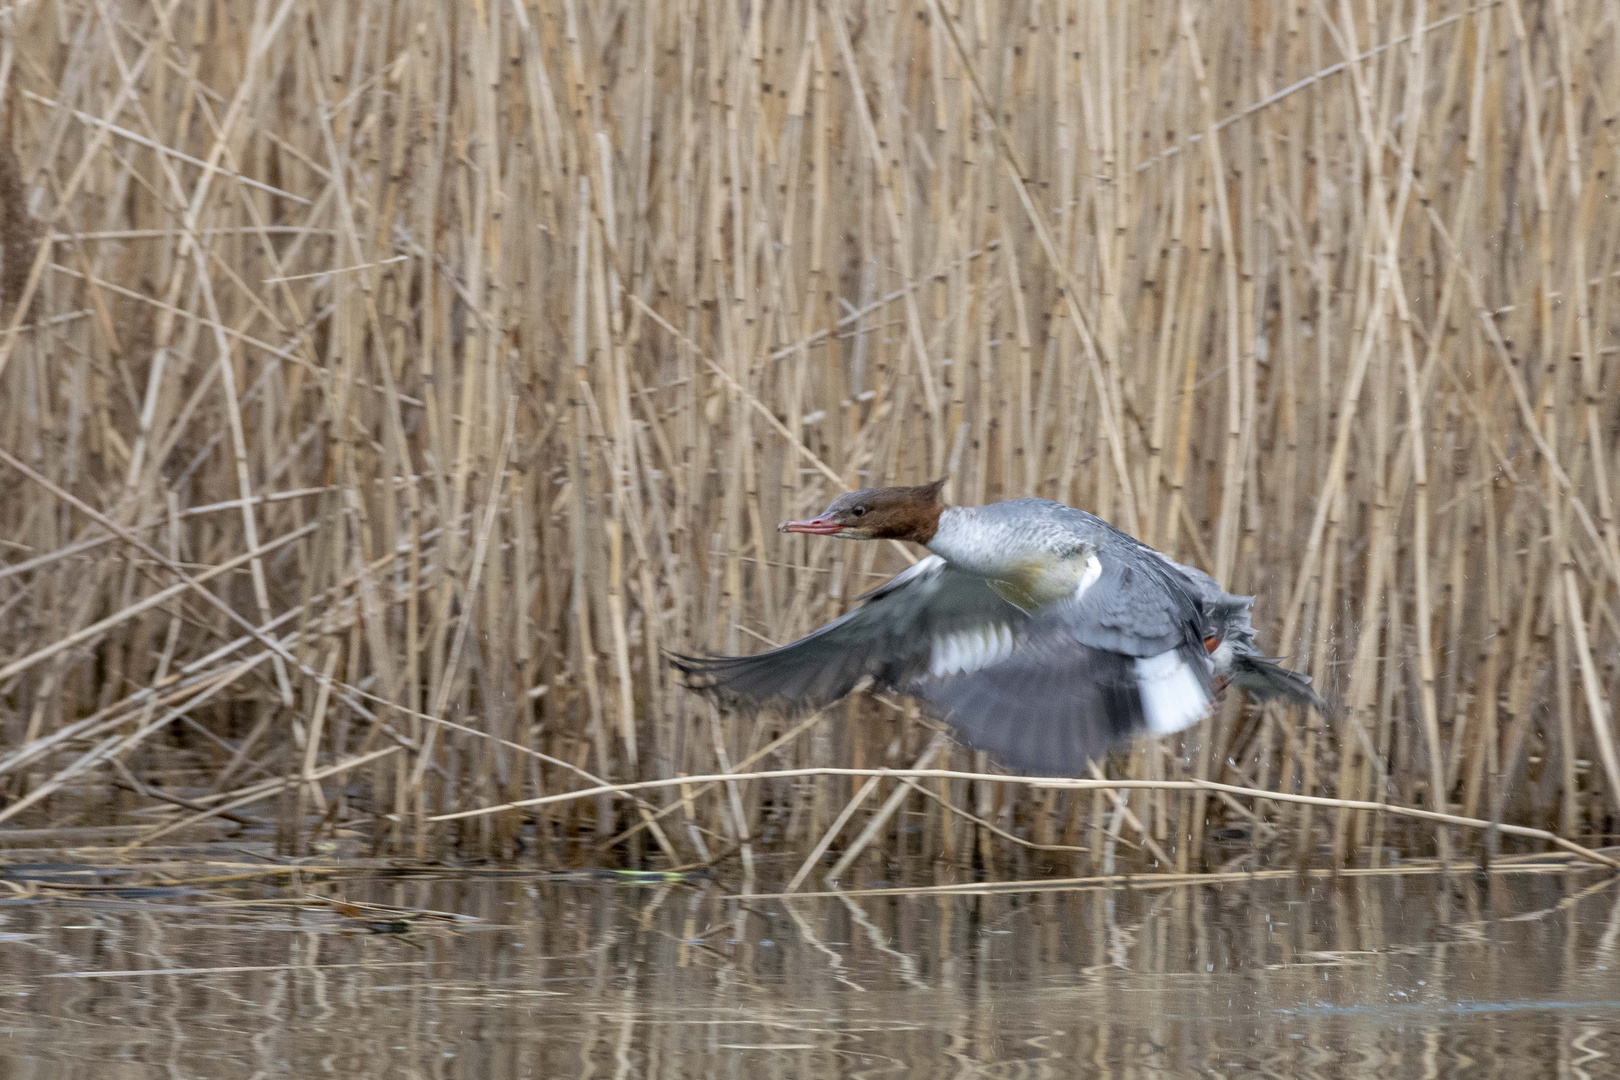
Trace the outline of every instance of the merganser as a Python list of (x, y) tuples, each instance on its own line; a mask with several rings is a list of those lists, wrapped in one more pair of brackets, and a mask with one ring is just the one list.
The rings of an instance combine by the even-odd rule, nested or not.
[(870, 677), (874, 686), (912, 696), (956, 730), (961, 740), (1015, 770), (1033, 775), (1074, 776), (1118, 741), (1140, 734), (1162, 735), (1184, 730), (1208, 716), (1219, 692), (1232, 682), (1260, 699), (1278, 698), (1329, 712), (1306, 676), (1284, 668), (1257, 650), (1250, 612), (1254, 597), (1228, 595), (1208, 574), (1176, 562), (1092, 514), (1047, 499), (1023, 498), (976, 507), (945, 505), (942, 480), (927, 485), (860, 490), (842, 495), (812, 520), (782, 522), (778, 531), (860, 540), (891, 539), (923, 544), (932, 553), (860, 599), (851, 611), (789, 645), (751, 656), (673, 656), (687, 686), (728, 703), (806, 710), (829, 706)]

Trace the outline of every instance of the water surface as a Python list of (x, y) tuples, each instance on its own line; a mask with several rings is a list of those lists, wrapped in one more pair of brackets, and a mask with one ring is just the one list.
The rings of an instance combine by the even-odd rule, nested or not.
[[(1366, 877), (968, 895), (865, 895), (736, 901), (720, 883), (559, 882), (531, 877), (368, 878), (272, 886), (0, 902), (0, 1075), (9, 1078), (419, 1077), (423, 1078), (1032, 1076), (1379, 1077), (1620, 1077), (1620, 880), (1590, 871), (1507, 875)], [(456, 915), (452, 921), (296, 902), (311, 893)]]

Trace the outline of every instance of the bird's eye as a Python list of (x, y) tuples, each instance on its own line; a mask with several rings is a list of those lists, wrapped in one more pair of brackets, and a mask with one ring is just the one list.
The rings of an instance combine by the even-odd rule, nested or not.
[(862, 516), (867, 512), (867, 508), (863, 506), (857, 506), (851, 510), (852, 516), (858, 517)]

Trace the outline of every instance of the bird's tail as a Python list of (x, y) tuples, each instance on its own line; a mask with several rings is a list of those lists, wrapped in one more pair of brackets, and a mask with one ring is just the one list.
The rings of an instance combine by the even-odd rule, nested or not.
[(1315, 691), (1308, 676), (1283, 667), (1273, 659), (1255, 654), (1239, 654), (1233, 657), (1231, 677), (1232, 682), (1260, 701), (1279, 699), (1316, 709), (1324, 717), (1333, 717), (1337, 710)]

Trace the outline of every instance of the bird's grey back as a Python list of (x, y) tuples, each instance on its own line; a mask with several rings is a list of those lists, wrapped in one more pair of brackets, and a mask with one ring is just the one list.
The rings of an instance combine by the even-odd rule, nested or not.
[(1008, 560), (1022, 554), (1070, 554), (1078, 543), (1105, 550), (1122, 540), (1129, 544), (1136, 543), (1097, 516), (1047, 499), (1030, 497), (1010, 500), (974, 507), (948, 507), (941, 519), (939, 532), (930, 547), (955, 562), (972, 565), (982, 558)]
[(1094, 514), (1047, 499), (1030, 497), (1004, 501), (973, 509), (978, 520), (1003, 524), (1030, 537), (1032, 541), (1058, 547), (1080, 541), (1094, 544), (1101, 550), (1132, 556), (1154, 557), (1173, 568), (1195, 598), (1214, 613), (1235, 607), (1247, 608), (1254, 598), (1227, 593), (1211, 575), (1198, 568), (1179, 563)]
[[(1229, 594), (1205, 571), (1179, 563), (1092, 513), (1044, 498), (1026, 497), (969, 508), (952, 507), (949, 513), (961, 515), (955, 524), (971, 527), (975, 547), (983, 546), (1003, 554), (1009, 549), (1064, 552), (1080, 542), (1095, 548), (1102, 556), (1144, 567), (1158, 566), (1170, 569), (1173, 579), (1200, 608), (1229, 635), (1235, 636), (1234, 646), (1251, 648), (1255, 634), (1248, 615), (1254, 597)], [(977, 551), (949, 551), (956, 544), (932, 545), (955, 562), (971, 563)]]

